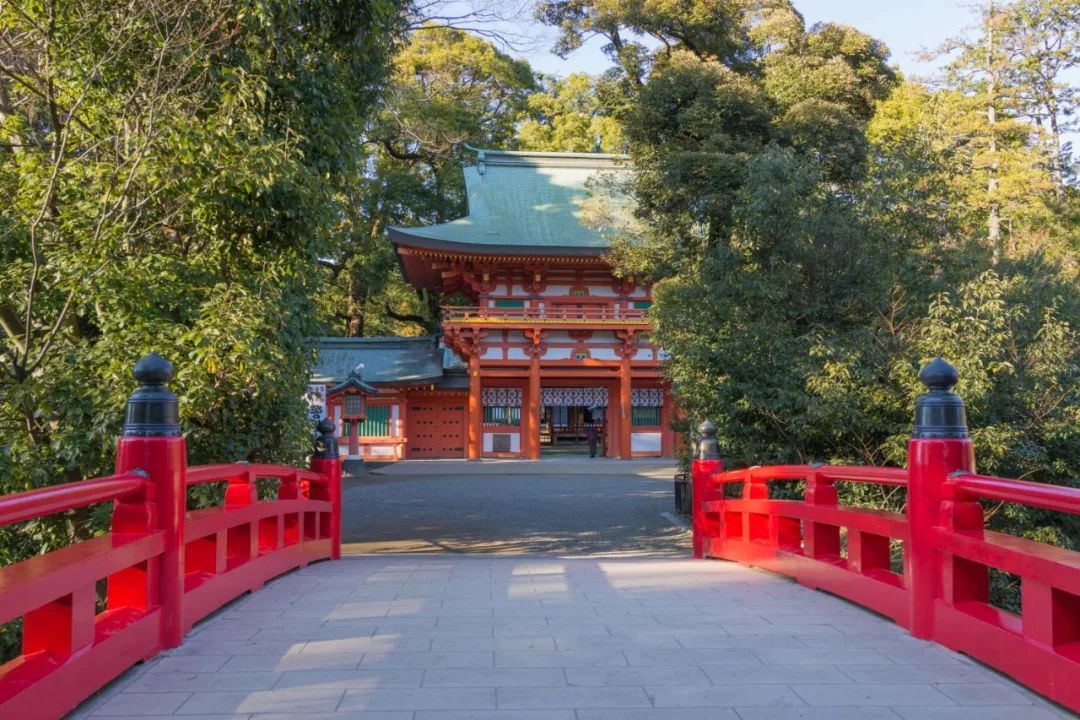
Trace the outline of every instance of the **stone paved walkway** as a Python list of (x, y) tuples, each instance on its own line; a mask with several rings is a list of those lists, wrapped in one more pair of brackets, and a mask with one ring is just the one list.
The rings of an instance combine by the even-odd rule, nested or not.
[(659, 556), (684, 557), (690, 554), (690, 534), (668, 519), (674, 509), (673, 476), (677, 470), (671, 461), (644, 460), (622, 461), (585, 458), (549, 458), (538, 461), (403, 461), (348, 478), (344, 488), (343, 536), (346, 554), (393, 553), (482, 553), (575, 556)]
[(836, 599), (769, 574), (722, 562), (659, 558), (601, 559), (480, 556), (402, 556), (380, 555), (319, 564), (277, 580), (200, 625), (183, 646), (131, 672), (75, 714), (92, 720), (192, 716), (207, 720), (660, 720), (1048, 720), (1072, 717), (968, 659), (915, 640), (890, 623)]

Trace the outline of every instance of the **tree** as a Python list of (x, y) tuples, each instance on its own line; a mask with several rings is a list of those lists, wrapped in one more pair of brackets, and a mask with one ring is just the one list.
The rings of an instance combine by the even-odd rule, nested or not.
[[(131, 391), (130, 367), (151, 348), (176, 362), (182, 416), (193, 462), (232, 460), (297, 461), (307, 449), (308, 429), (302, 395), (310, 373), (315, 300), (323, 291), (316, 260), (331, 251), (341, 207), (335, 189), (356, 171), (362, 148), (360, 138), (383, 81), (403, 23), (400, 5), (390, 0), (365, 3), (205, 0), (109, 4), (50, 1), (0, 3), (0, 196), (0, 319), (0, 494), (109, 472), (125, 396)], [(4, 530), (0, 538), (0, 562), (43, 551), (101, 528), (102, 513), (91, 510)]]
[(620, 153), (626, 149), (621, 126), (602, 106), (600, 84), (597, 80), (583, 73), (574, 73), (563, 79), (544, 78), (545, 88), (529, 95), (527, 103), (527, 117), (518, 127), (515, 142), (517, 147), (527, 150), (567, 152), (595, 152)]
[(1007, 62), (1008, 85), (1010, 89), (1009, 103), (1017, 114), (1031, 118), (1046, 143), (1045, 153), (1057, 203), (1064, 201), (1066, 180), (1070, 174), (1069, 150), (1062, 143), (1062, 134), (1076, 124), (1070, 118), (1075, 114), (1079, 95), (1075, 87), (1066, 82), (1065, 75), (1080, 65), (1080, 0), (1021, 0), (1006, 7), (1003, 12), (999, 42)]
[[(1076, 382), (1080, 313), (1075, 246), (1062, 238), (1070, 216), (1045, 208), (1049, 192), (1032, 129), (1010, 105), (1015, 79), (1005, 57), (1000, 7), (983, 15), (983, 33), (956, 46), (950, 86), (938, 89), (902, 80), (888, 64), (887, 47), (852, 28), (824, 23), (806, 30), (799, 15), (782, 3), (719, 3), (723, 11), (694, 27), (718, 3), (688, 2), (658, 7), (580, 0), (542, 5), (543, 18), (560, 26), (564, 50), (591, 34), (605, 35), (613, 62), (605, 103), (622, 126), (635, 167), (625, 189), (636, 199), (637, 216), (612, 233), (615, 271), (654, 280), (653, 338), (670, 356), (666, 370), (688, 418), (715, 420), (722, 453), (730, 466), (795, 462), (903, 464), (920, 366), (941, 352), (960, 367), (960, 392), (968, 401), (981, 472), (1072, 485), (1080, 474), (1080, 399), (1068, 389)], [(989, 506), (990, 527), (1071, 547), (1080, 547), (1080, 526), (1045, 513)], [(844, 502), (900, 511), (906, 496), (894, 489), (844, 487)], [(652, 50), (625, 40), (640, 34), (659, 40)], [(999, 219), (998, 242), (987, 242), (993, 218)], [(1015, 597), (996, 587), (995, 600), (1013, 602)], [(702, 27), (715, 35), (707, 42), (694, 41)]]
[(345, 212), (336, 230), (338, 252), (324, 259), (335, 291), (324, 306), (333, 326), (351, 337), (390, 331), (397, 333), (436, 332), (439, 298), (425, 294), (418, 299), (411, 295), (396, 268), (396, 259), (384, 236), (386, 226), (428, 224), (449, 221), (464, 214), (465, 199), (461, 169), (472, 157), (465, 145), (499, 147), (511, 143), (517, 119), (525, 112), (529, 97), (539, 86), (529, 65), (498, 50), (493, 43), (460, 30), (427, 27), (410, 35), (408, 43), (394, 59), (392, 75), (377, 112), (363, 132), (365, 151), (363, 171), (344, 183), (342, 194)]

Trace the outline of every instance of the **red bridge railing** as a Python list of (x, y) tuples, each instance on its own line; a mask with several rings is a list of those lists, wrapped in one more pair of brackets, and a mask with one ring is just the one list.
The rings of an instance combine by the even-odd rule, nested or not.
[[(1075, 515), (1080, 514), (1080, 489), (977, 475), (962, 400), (950, 390), (957, 381), (955, 370), (939, 358), (919, 375), (930, 391), (919, 398), (906, 469), (838, 466), (768, 466), (723, 472), (712, 423), (702, 424), (698, 455), (693, 464), (694, 556), (731, 560), (788, 575), (807, 587), (822, 589), (889, 617), (916, 636), (966, 654), (1017, 679), (1021, 683), (1075, 711), (1080, 711), (1080, 553), (984, 529), (984, 501), (1012, 503)], [(901, 514), (839, 504), (836, 484), (844, 481), (906, 488), (906, 509)], [(1021, 612), (1010, 613), (990, 603), (990, 568), (1021, 578)], [(802, 500), (772, 498), (770, 485), (800, 481), (805, 483)], [(727, 497), (726, 486), (741, 483), (740, 498)]]
[[(319, 425), (322, 435), (309, 469), (245, 463), (186, 467), (186, 448), (179, 429), (175, 396), (165, 388), (173, 367), (153, 353), (136, 365), (135, 374), (141, 385), (130, 398), (124, 435), (119, 441), (115, 475), (0, 497), (0, 526), (106, 502), (113, 504), (110, 532), (0, 569), (0, 625), (22, 618), (21, 654), (0, 667), (0, 718), (55, 720), (136, 663), (180, 644), (191, 626), (226, 603), (280, 574), (315, 561), (340, 557), (341, 468), (331, 423)], [(207, 483), (225, 483), (223, 505), (187, 512), (187, 488)], [(103, 598), (98, 591), (101, 580), (106, 588)]]

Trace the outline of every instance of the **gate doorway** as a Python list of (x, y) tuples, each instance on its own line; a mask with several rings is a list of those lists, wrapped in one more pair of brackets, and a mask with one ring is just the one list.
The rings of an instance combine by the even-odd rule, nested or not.
[(466, 404), (460, 400), (442, 401), (433, 401), (409, 403), (407, 414), (407, 435), (406, 456), (410, 459), (429, 459), (447, 458), (462, 459), (465, 455)]

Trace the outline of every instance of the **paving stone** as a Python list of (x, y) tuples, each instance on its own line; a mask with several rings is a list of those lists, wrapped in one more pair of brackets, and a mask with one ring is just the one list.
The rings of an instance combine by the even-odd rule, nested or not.
[(914, 707), (910, 708), (896, 707), (893, 711), (904, 720), (974, 720), (1068, 720), (1076, 718), (1076, 715), (1063, 711), (1059, 711), (1047, 708), (1031, 707), (1019, 708), (1015, 707), (1001, 708), (973, 707), (936, 708)]
[(338, 707), (338, 712), (364, 710), (472, 710), (495, 709), (495, 690), (491, 688), (421, 688), (417, 689), (348, 690)]
[(682, 708), (675, 710), (669, 709), (595, 709), (582, 709), (577, 711), (577, 720), (739, 720), (739, 716), (734, 709), (720, 708), (697, 709), (693, 708)]
[[(285, 714), (271, 713), (267, 714), (261, 713), (243, 717), (253, 720), (413, 720), (414, 715), (412, 711), (360, 711), (356, 712), (334, 713), (306, 713), (302, 714), (292, 713)], [(200, 716), (190, 720), (205, 720)]]
[(349, 637), (330, 640), (309, 640), (300, 651), (304, 654), (323, 653), (337, 654), (360, 653), (424, 652), (430, 651), (431, 640), (427, 638), (394, 637), (386, 636), (370, 637)]
[[(898, 720), (899, 716), (891, 708), (881, 707), (868, 707), (858, 708), (842, 707), (818, 708), (794, 707), (772, 708), (757, 707), (752, 708), (743, 707), (737, 710), (740, 720)], [(940, 720), (942, 716), (937, 714), (941, 709), (934, 707), (932, 715), (924, 708), (917, 720)]]
[(225, 655), (204, 655), (174, 656), (164, 655), (157, 658), (149, 663), (146, 669), (147, 673), (178, 672), (213, 672), (219, 670), (227, 663), (231, 656)]
[(726, 720), (1060, 720), (1071, 717), (977, 663), (930, 643), (916, 641), (893, 624), (836, 599), (770, 575), (731, 564), (670, 559), (545, 559), (474, 555), (461, 557), (373, 556), (311, 566), (269, 585), (198, 627), (182, 646), (128, 673), (73, 715), (72, 720), (123, 720), (187, 716), (210, 720)]
[(606, 667), (627, 665), (627, 659), (621, 651), (613, 650), (569, 650), (565, 651), (505, 652), (495, 652), (495, 667)]
[(883, 706), (947, 706), (957, 704), (936, 688), (928, 684), (892, 684), (804, 685), (792, 684), (791, 688), (811, 706), (856, 706), (860, 707)]
[(490, 668), (494, 666), (492, 652), (448, 652), (444, 653), (366, 653), (360, 663), (360, 669), (375, 668), (437, 668), (441, 667), (458, 668)]
[(984, 706), (1031, 705), (1036, 701), (1029, 693), (1001, 682), (995, 683), (969, 683), (943, 684), (938, 686), (939, 690), (960, 705), (969, 706)]
[(678, 649), (682, 647), (679, 642), (672, 634), (642, 633), (623, 634), (618, 636), (593, 634), (587, 635), (560, 636), (555, 638), (555, 642), (559, 650), (608, 649), (634, 650), (657, 649)]
[(302, 713), (332, 712), (336, 710), (345, 691), (337, 689), (291, 688), (292, 689), (249, 692), (201, 692), (192, 694), (176, 711), (176, 715), (201, 715), (215, 713)]
[(646, 691), (657, 708), (705, 707), (712, 708), (729, 707), (805, 705), (802, 699), (786, 686), (780, 685), (753, 685), (755, 686), (661, 687), (647, 687)]
[(565, 668), (567, 685), (575, 686), (626, 686), (707, 685), (711, 684), (708, 678), (700, 668), (689, 666), (636, 666), (632, 667), (582, 668)]
[(694, 665), (728, 665), (751, 666), (761, 665), (761, 661), (751, 650), (742, 648), (712, 648), (702, 649), (626, 651), (625, 655), (630, 665), (659, 666)]
[(563, 668), (495, 668), (473, 669), (433, 668), (425, 671), (423, 679), (423, 687), (538, 687), (542, 686), (565, 687), (567, 683)]
[(881, 652), (869, 649), (855, 649), (833, 648), (824, 649), (812, 648), (801, 649), (773, 648), (755, 649), (754, 653), (765, 664), (791, 665), (805, 663), (844, 665), (892, 665), (892, 660)]
[(650, 699), (641, 687), (609, 687), (565, 688), (498, 688), (497, 693), (497, 701), (499, 709), (549, 709), (566, 708), (646, 708), (651, 707)]
[(191, 697), (190, 693), (153, 692), (155, 693), (118, 693), (107, 699), (93, 711), (92, 717), (96, 718), (102, 715), (137, 717), (145, 714), (149, 711), (161, 715), (167, 715), (174, 712), (186, 701)]
[(768, 665), (756, 666), (722, 665), (718, 666), (704, 665), (701, 668), (713, 684), (722, 685), (785, 684), (812, 684), (816, 683), (851, 684), (854, 680), (834, 666), (805, 663), (796, 665)]
[(221, 673), (236, 672), (267, 671), (289, 671), (313, 669), (332, 670), (354, 669), (359, 666), (362, 654), (335, 655), (314, 653), (306, 655), (298, 654), (276, 655), (240, 655), (230, 658), (220, 670)]
[(190, 692), (210, 690), (219, 691), (266, 690), (273, 688), (282, 675), (277, 672), (224, 672), (196, 673), (177, 671), (166, 673), (145, 673), (123, 689), (125, 693), (136, 692)]
[(431, 639), (431, 652), (492, 651), (511, 651), (556, 650), (555, 638), (549, 637), (532, 637), (526, 636), (516, 637), (436, 637)]
[(840, 665), (836, 667), (844, 674), (859, 683), (879, 684), (898, 683), (965, 683), (997, 681), (998, 677), (991, 670), (972, 664), (953, 663), (944, 665), (881, 665), (859, 666)]
[(327, 669), (290, 671), (282, 673), (274, 689), (293, 688), (333, 688), (352, 689), (393, 687), (410, 688), (420, 687), (424, 674), (424, 670), (405, 668), (373, 669)]
[(446, 711), (442, 710), (434, 711), (416, 711), (415, 720), (575, 720), (575, 711), (566, 709), (556, 710), (502, 710)]

